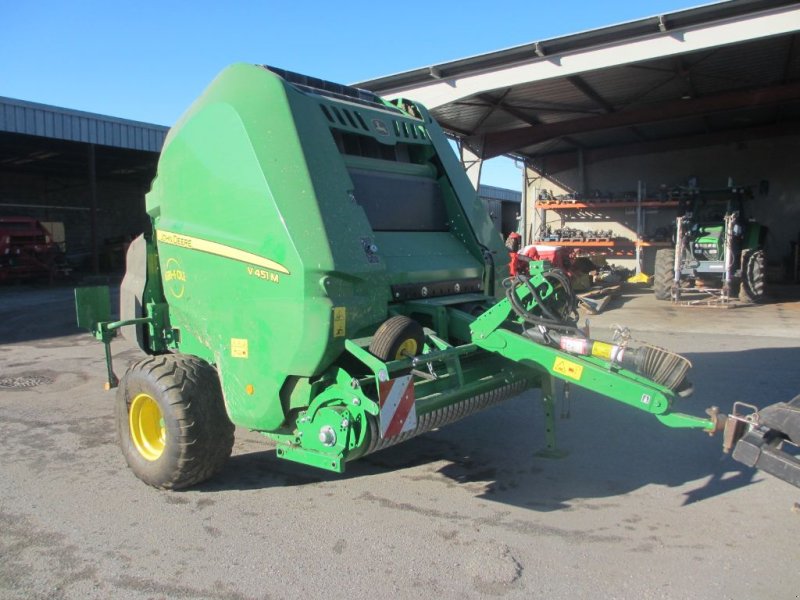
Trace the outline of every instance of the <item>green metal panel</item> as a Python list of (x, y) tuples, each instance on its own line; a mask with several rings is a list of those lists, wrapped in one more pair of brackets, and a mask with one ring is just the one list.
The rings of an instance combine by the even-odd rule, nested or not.
[(762, 246), (766, 235), (766, 228), (763, 226), (753, 222), (751, 222), (746, 224), (742, 248), (755, 250)]
[[(432, 143), (441, 161), (450, 185), (446, 187), (447, 192), (453, 194), (453, 198), (458, 201), (463, 210), (462, 214), (472, 235), (465, 235), (463, 241), (477, 257), (481, 256), (480, 248), (476, 248), (476, 243), (483, 247), (482, 249), (489, 253), (494, 269), (493, 283), (501, 281), (508, 276), (508, 258), (501, 234), (497, 230), (457, 157), (452, 151), (441, 128), (424, 106), (411, 102), (419, 113), (430, 133)], [(492, 293), (500, 294), (499, 286)]]
[(98, 323), (110, 320), (111, 314), (109, 290), (108, 286), (94, 286), (90, 287), (75, 288), (75, 300), (77, 320), (77, 326), (91, 331), (95, 329)]

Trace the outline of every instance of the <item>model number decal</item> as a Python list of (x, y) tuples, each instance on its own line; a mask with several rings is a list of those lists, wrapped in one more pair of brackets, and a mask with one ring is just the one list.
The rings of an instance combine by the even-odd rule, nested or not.
[(248, 266), (247, 271), (248, 275), (267, 281), (274, 283), (279, 283), (280, 281), (279, 275), (264, 269)]

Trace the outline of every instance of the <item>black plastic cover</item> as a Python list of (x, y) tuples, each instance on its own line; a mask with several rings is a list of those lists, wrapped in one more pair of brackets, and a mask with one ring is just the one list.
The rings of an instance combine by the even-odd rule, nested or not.
[(482, 289), (482, 282), (480, 278), (470, 278), (466, 279), (431, 282), (407, 284), (400, 284), (391, 286), (391, 290), (393, 301), (400, 301), (429, 298), (460, 294), (480, 292)]

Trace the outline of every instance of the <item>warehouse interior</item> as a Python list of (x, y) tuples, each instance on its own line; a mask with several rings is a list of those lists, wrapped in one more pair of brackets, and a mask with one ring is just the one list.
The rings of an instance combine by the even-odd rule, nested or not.
[[(125, 252), (130, 241), (148, 227), (148, 220), (144, 208), (144, 199), (156, 174), (159, 153), (169, 129), (162, 126), (8, 98), (0, 98), (0, 218), (30, 217), (42, 223), (51, 234), (69, 264), (70, 271), (89, 273), (120, 272), (124, 267)], [(479, 195), (498, 231), (514, 228), (520, 211), (521, 192), (487, 185), (480, 185)]]
[(94, 272), (120, 270), (124, 265), (124, 252), (128, 242), (145, 229), (144, 197), (156, 172), (158, 154), (169, 129), (165, 127), (8, 98), (0, 98), (0, 218), (28, 217), (42, 222), (50, 233), (71, 270)]

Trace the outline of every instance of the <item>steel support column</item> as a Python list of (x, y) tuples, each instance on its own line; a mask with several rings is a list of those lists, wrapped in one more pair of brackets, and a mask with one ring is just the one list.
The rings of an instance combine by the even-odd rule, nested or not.
[(535, 232), (542, 226), (544, 217), (544, 212), (536, 209), (537, 188), (541, 178), (540, 174), (532, 169), (528, 161), (526, 159), (522, 171), (523, 176), (522, 189), (522, 201), (520, 209), (520, 223), (519, 227), (522, 239), (524, 245), (532, 243), (536, 236)]
[(97, 196), (96, 173), (96, 156), (94, 144), (88, 144), (88, 171), (89, 185), (90, 207), (90, 235), (92, 272), (96, 275), (99, 271), (99, 257), (97, 227)]
[(476, 149), (474, 143), (469, 145), (464, 142), (464, 140), (460, 140), (459, 145), (460, 159), (465, 170), (476, 192), (479, 188), (483, 159), (482, 144)]

